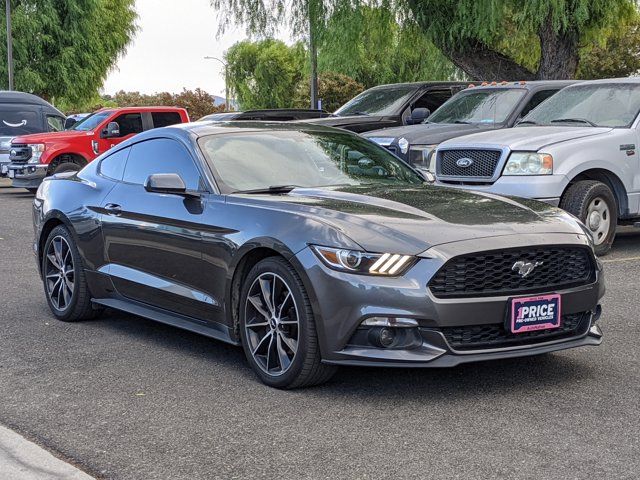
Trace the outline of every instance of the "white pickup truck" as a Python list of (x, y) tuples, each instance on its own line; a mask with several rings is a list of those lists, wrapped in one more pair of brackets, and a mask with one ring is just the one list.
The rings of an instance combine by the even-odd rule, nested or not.
[(436, 180), (438, 184), (500, 194), (538, 199), (562, 208), (579, 218), (592, 233), (597, 253), (602, 256), (608, 252), (614, 239), (617, 224), (631, 224), (640, 219), (640, 160), (638, 149), (640, 142), (640, 78), (587, 81), (567, 87), (543, 103), (524, 118), (516, 128), (484, 132), (450, 140), (439, 144), (436, 153)]

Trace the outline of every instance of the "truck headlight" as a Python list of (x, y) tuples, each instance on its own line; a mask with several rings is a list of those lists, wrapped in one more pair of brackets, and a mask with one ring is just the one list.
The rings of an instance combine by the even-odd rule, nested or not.
[(551, 175), (553, 172), (553, 158), (550, 154), (533, 152), (512, 152), (504, 168), (503, 175), (507, 176), (524, 175)]
[(388, 253), (376, 254), (355, 250), (335, 248), (312, 245), (311, 248), (324, 264), (336, 270), (352, 273), (389, 276), (399, 276), (415, 263), (416, 258), (412, 256)]
[(30, 145), (32, 152), (31, 158), (30, 158), (27, 163), (32, 164), (36, 164), (40, 163), (40, 160), (45, 150), (45, 145), (43, 144), (32, 144)]
[(409, 154), (409, 163), (416, 166), (423, 166), (427, 168), (431, 173), (435, 173), (435, 149), (437, 145), (415, 145), (410, 147)]

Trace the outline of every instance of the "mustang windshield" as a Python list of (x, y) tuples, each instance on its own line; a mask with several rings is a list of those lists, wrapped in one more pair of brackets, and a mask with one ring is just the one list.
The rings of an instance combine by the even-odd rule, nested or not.
[(506, 122), (509, 116), (525, 94), (525, 90), (517, 88), (497, 89), (471, 90), (465, 91), (457, 95), (437, 109), (428, 119), (426, 123), (444, 123), (497, 124)]
[(254, 131), (214, 135), (201, 138), (199, 143), (220, 184), (225, 187), (226, 193), (254, 190), (279, 190), (278, 186), (320, 187), (331, 186), (354, 186), (374, 184), (387, 185), (420, 185), (424, 180), (414, 171), (387, 151), (373, 143), (348, 133), (289, 130)]
[(593, 84), (571, 86), (562, 90), (535, 109), (523, 119), (522, 124), (527, 125), (559, 125), (587, 127), (591, 126), (604, 127), (630, 127), (640, 110), (640, 84), (628, 83), (597, 83)]
[(397, 85), (381, 87), (370, 89), (363, 92), (348, 102), (336, 111), (335, 115), (341, 116), (358, 115), (377, 115), (381, 116), (394, 114), (417, 90), (419, 86), (410, 85)]

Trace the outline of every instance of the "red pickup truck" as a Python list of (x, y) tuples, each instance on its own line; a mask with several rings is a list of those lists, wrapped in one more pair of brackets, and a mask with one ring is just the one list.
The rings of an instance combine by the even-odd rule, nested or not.
[(140, 132), (155, 128), (189, 122), (189, 118), (186, 109), (171, 107), (128, 107), (124, 108), (106, 108), (99, 110), (77, 123), (68, 131), (27, 135), (15, 137), (11, 143), (9, 158), (8, 174), (13, 180), (13, 186), (27, 189), (34, 192), (45, 177), (59, 172), (79, 170), (102, 153), (121, 142)]

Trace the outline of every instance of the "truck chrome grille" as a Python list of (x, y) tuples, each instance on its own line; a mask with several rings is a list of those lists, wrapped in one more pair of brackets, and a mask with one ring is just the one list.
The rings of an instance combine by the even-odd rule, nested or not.
[[(434, 296), (440, 298), (453, 298), (516, 295), (531, 293), (542, 293), (592, 283), (595, 279), (594, 263), (589, 249), (582, 247), (556, 246), (545, 246), (489, 251), (464, 255), (452, 258), (435, 274), (428, 285)], [(539, 263), (530, 274), (523, 277), (514, 266), (519, 261)]]
[[(487, 179), (493, 177), (502, 154), (501, 150), (454, 149), (456, 150), (443, 150), (438, 153), (437, 164), (437, 175), (449, 177), (466, 177), (483, 178)], [(462, 159), (468, 159), (471, 161), (469, 166), (459, 166), (458, 161)]]

